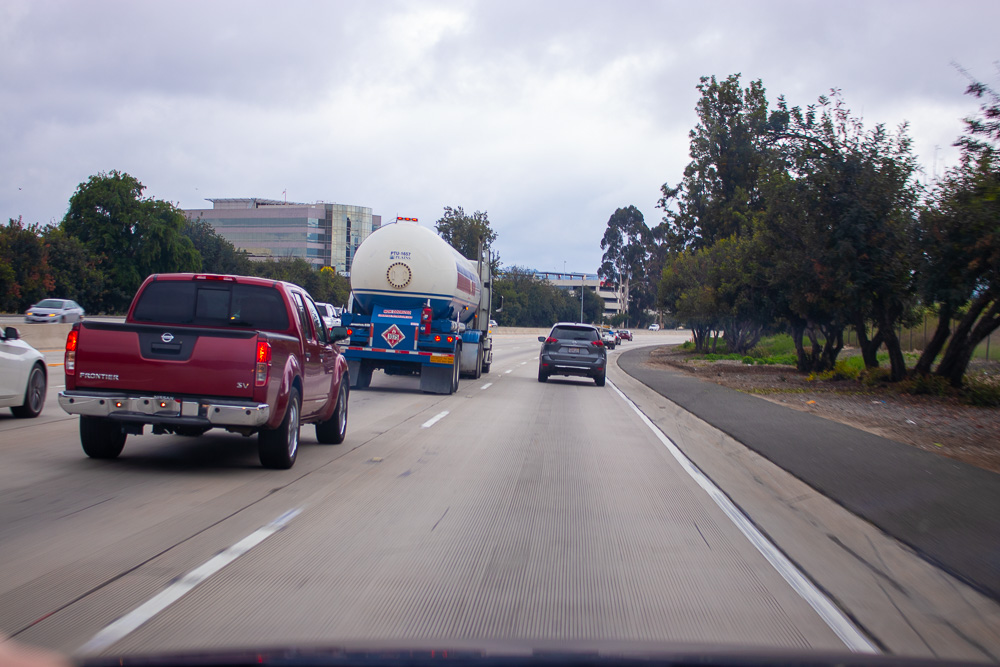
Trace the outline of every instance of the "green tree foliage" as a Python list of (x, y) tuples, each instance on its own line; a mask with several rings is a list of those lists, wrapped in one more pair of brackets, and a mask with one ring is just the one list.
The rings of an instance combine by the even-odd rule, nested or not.
[(192, 221), (187, 219), (182, 232), (189, 239), (201, 258), (201, 271), (208, 273), (237, 275), (252, 274), (253, 270), (251, 266), (252, 262), (245, 251), (237, 250), (232, 243), (217, 233), (210, 224), (200, 219)]
[(68, 211), (61, 224), (61, 229), (68, 235), (80, 240), (105, 268), (106, 285), (101, 305), (105, 310), (120, 312), (126, 308), (142, 280), (151, 273), (200, 270), (200, 258), (191, 241), (183, 232), (186, 222), (183, 214), (170, 203), (142, 197), (144, 186), (128, 173), (113, 171), (90, 177), (87, 182), (81, 183), (70, 199)]
[[(497, 235), (490, 225), (487, 212), (483, 211), (476, 211), (471, 215), (467, 215), (461, 206), (454, 208), (446, 206), (442, 217), (435, 224), (435, 228), (441, 237), (466, 257), (474, 261), (478, 260), (480, 241), (484, 246), (493, 250)], [(491, 262), (491, 273), (495, 275), (499, 272), (500, 262), (499, 255), (494, 250)]]
[(97, 259), (79, 239), (68, 235), (59, 227), (48, 227), (42, 231), (41, 237), (52, 281), (52, 287), (47, 296), (73, 299), (90, 312), (96, 311), (102, 300), (105, 277)]
[[(504, 299), (502, 311), (495, 316), (501, 326), (547, 327), (558, 321), (578, 321), (580, 317), (580, 298), (579, 291), (573, 294), (542, 279), (528, 269), (516, 266), (505, 269), (494, 281), (494, 302), (500, 294)], [(589, 289), (584, 292), (585, 320), (592, 322), (598, 321), (603, 311), (603, 300)]]
[[(918, 271), (921, 293), (926, 303), (936, 304), (939, 312), (939, 326), (915, 367), (916, 372), (926, 375), (948, 340), (947, 349), (935, 373), (949, 379), (952, 385), (960, 386), (975, 347), (1000, 325), (1000, 174), (1000, 94), (980, 82), (973, 82), (966, 91), (981, 100), (979, 115), (966, 119), (966, 134), (955, 143), (962, 148), (962, 159), (959, 166), (951, 170), (937, 183), (920, 215), (920, 246), (922, 253)], [(950, 327), (956, 317), (957, 323), (953, 332)]]
[[(902, 379), (907, 372), (896, 328), (910, 316), (914, 305), (914, 207), (918, 193), (913, 177), (916, 167), (905, 125), (893, 134), (880, 125), (866, 131), (861, 120), (851, 115), (837, 90), (803, 112), (797, 108), (789, 110), (781, 99), (778, 111), (788, 122), (774, 134), (781, 142), (784, 170), (773, 170), (766, 192), (766, 213), (761, 215), (767, 241), (759, 246), (773, 255), (772, 289), (789, 290), (783, 301), (799, 354), (799, 368), (809, 371), (831, 369), (842, 346), (845, 325), (855, 326), (867, 365), (877, 366), (876, 349), (883, 343), (889, 352), (892, 380)], [(813, 355), (803, 356), (802, 333), (808, 334), (813, 344)], [(819, 355), (817, 332), (825, 341)], [(869, 328), (877, 332), (871, 341), (867, 336)]]
[(646, 273), (646, 268), (650, 254), (649, 247), (652, 242), (652, 235), (644, 220), (643, 215), (633, 204), (625, 208), (618, 208), (610, 217), (600, 246), (604, 252), (599, 274), (603, 279), (615, 285), (622, 301), (626, 306), (626, 315), (633, 310), (632, 287), (634, 282)]
[(676, 186), (662, 185), (659, 205), (665, 212), (665, 241), (673, 251), (706, 247), (721, 239), (742, 234), (748, 227), (754, 213), (762, 208), (759, 187), (760, 179), (771, 158), (768, 146), (772, 126), (780, 121), (780, 116), (769, 119), (766, 92), (760, 79), (744, 89), (740, 85), (740, 74), (733, 74), (720, 83), (715, 77), (702, 77), (697, 87), (701, 95), (696, 107), (699, 123), (690, 133), (690, 162), (685, 169), (682, 181)]
[(20, 218), (10, 219), (6, 227), (0, 227), (0, 309), (10, 312), (20, 312), (48, 295), (54, 286), (44, 246), (40, 238), (41, 228), (37, 225), (25, 226)]

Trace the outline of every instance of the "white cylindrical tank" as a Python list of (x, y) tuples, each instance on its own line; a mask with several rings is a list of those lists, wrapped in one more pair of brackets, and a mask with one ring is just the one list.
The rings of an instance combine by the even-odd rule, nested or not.
[(414, 223), (398, 222), (381, 227), (372, 233), (358, 248), (351, 266), (351, 284), (355, 301), (367, 315), (377, 306), (388, 308), (417, 309), (424, 307), (429, 300), (435, 319), (449, 319), (467, 322), (474, 317), (480, 301), (482, 286), (474, 263), (463, 256), (433, 231)]

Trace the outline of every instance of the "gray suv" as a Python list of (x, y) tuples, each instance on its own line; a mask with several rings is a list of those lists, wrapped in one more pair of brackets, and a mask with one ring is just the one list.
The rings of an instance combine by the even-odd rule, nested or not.
[(553, 327), (548, 336), (539, 336), (538, 340), (543, 343), (539, 359), (538, 382), (544, 382), (552, 375), (583, 376), (593, 378), (597, 386), (605, 386), (606, 377), (607, 351), (601, 337), (601, 332), (593, 325), (573, 323), (557, 323)]

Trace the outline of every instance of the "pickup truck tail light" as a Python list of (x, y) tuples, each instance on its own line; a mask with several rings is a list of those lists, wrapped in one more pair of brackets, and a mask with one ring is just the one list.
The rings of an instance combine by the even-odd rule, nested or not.
[(421, 313), (420, 328), (425, 336), (431, 334), (432, 314), (432, 310), (428, 307), (423, 308)]
[(78, 340), (78, 330), (75, 328), (69, 332), (66, 341), (64, 363), (65, 375), (75, 375), (75, 359)]
[(264, 340), (257, 340), (255, 372), (255, 386), (259, 387), (267, 385), (272, 356), (270, 344)]

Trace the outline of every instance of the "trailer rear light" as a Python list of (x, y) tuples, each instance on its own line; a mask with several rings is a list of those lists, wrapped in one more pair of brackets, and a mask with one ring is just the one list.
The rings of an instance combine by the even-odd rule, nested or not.
[(432, 317), (432, 310), (428, 307), (423, 308), (421, 314), (420, 327), (424, 335), (430, 335), (431, 331)]
[(67, 375), (75, 375), (75, 358), (78, 342), (78, 330), (74, 328), (69, 333), (66, 341), (64, 361), (64, 370)]
[(258, 339), (256, 353), (255, 380), (255, 386), (259, 387), (267, 385), (270, 366), (272, 357), (270, 344), (266, 341)]

